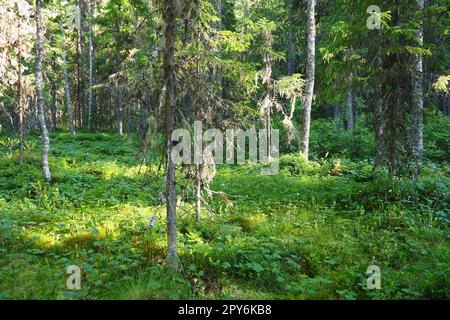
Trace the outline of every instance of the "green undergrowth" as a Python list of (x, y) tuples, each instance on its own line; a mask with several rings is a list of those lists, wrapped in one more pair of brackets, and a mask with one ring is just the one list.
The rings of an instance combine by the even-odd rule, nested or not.
[[(178, 212), (178, 236), (181, 267), (179, 272), (173, 272), (165, 266), (166, 240), (164, 205), (158, 202), (158, 194), (165, 184), (156, 164), (142, 167), (137, 159), (137, 141), (107, 133), (79, 133), (74, 137), (62, 132), (52, 133), (50, 163), (54, 180), (51, 184), (43, 182), (39, 161), (39, 137), (28, 139), (24, 164), (18, 165), (18, 149), (12, 138), (0, 137), (0, 299), (349, 299), (442, 299), (450, 297), (449, 200), (448, 165), (428, 163), (416, 180), (401, 178), (389, 179), (384, 172), (372, 169), (370, 161), (364, 159), (353, 161), (335, 156), (318, 158), (309, 162), (296, 155), (284, 155), (280, 160), (280, 172), (272, 176), (260, 175), (261, 167), (249, 165), (220, 167), (211, 188), (225, 194), (213, 194), (203, 211), (201, 221), (194, 220), (193, 197), (187, 197)], [(68, 265), (79, 265), (82, 271), (81, 291), (66, 290), (66, 270)], [(381, 290), (367, 290), (365, 270), (373, 263), (381, 268)], [(153, 213), (158, 216), (156, 226), (150, 230), (146, 226)]]

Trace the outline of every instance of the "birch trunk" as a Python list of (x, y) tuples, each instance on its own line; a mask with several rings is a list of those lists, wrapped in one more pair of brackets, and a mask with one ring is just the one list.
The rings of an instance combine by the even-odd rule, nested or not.
[(39, 114), (40, 126), (41, 126), (43, 147), (42, 150), (42, 165), (44, 177), (46, 181), (51, 182), (51, 175), (48, 160), (48, 156), (50, 144), (49, 136), (45, 120), (45, 111), (43, 94), (42, 87), (42, 62), (44, 50), (44, 37), (42, 21), (41, 10), (41, 0), (36, 0), (36, 24), (37, 42), (36, 69), (35, 73), (36, 79), (37, 102), (37, 106)]
[(315, 17), (315, 0), (307, 0), (307, 17), (308, 15), (307, 28), (308, 37), (307, 44), (308, 48), (307, 55), (306, 80), (305, 93), (304, 108), (302, 118), (302, 125), (300, 145), (300, 151), (308, 160), (309, 154), (309, 137), (310, 133), (311, 111), (314, 91), (315, 69), (315, 38), (316, 34)]
[[(412, 112), (412, 131), (411, 135), (412, 153), (414, 159), (418, 167), (423, 158), (423, 127), (423, 110), (424, 106), (423, 91), (423, 58), (417, 54), (414, 58), (414, 71), (413, 80), (414, 100)], [(422, 20), (421, 18), (419, 29), (417, 32), (417, 41), (419, 46), (423, 47), (423, 29)], [(416, 2), (421, 15), (424, 8), (424, 0), (416, 0)]]
[(69, 77), (67, 69), (66, 53), (65, 44), (65, 34), (62, 22), (60, 19), (59, 23), (60, 29), (62, 36), (62, 54), (61, 52), (63, 63), (63, 71), (65, 90), (65, 97), (69, 120), (69, 129), (71, 136), (75, 135), (75, 128), (73, 108), (72, 106), (71, 99), (70, 88)]
[(175, 44), (175, 24), (176, 0), (165, 0), (164, 19), (166, 27), (165, 32), (164, 70), (164, 77), (166, 85), (166, 130), (167, 156), (166, 179), (167, 218), (168, 259), (168, 261), (176, 271), (178, 268), (179, 262), (177, 245), (176, 206), (176, 188), (175, 165), (172, 159), (171, 154), (174, 146), (171, 137), (172, 132), (174, 128), (174, 124), (176, 108), (176, 89), (175, 66), (174, 56)]

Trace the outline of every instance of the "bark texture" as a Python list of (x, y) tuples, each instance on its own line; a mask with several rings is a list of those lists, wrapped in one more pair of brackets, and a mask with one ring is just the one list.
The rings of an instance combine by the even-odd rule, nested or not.
[[(424, 107), (423, 90), (423, 58), (417, 54), (414, 58), (414, 60), (413, 91), (414, 89), (413, 98), (412, 121), (411, 144), (412, 154), (415, 162), (419, 165), (419, 164), (423, 159), (424, 146), (423, 145), (423, 131), (424, 127), (423, 122), (423, 111)], [(418, 46), (423, 47), (423, 31), (422, 18), (417, 33), (417, 38)], [(424, 8), (424, 0), (415, 0), (421, 15)]]
[(315, 40), (316, 36), (315, 15), (315, 8), (316, 0), (307, 0), (307, 15), (308, 19), (307, 24), (307, 32), (308, 36), (307, 43), (307, 59), (306, 76), (307, 76), (305, 88), (305, 93), (304, 108), (302, 118), (302, 126), (300, 142), (300, 151), (308, 160), (309, 154), (309, 138), (310, 132), (311, 110), (314, 92), (315, 70)]
[(50, 145), (49, 135), (46, 124), (45, 117), (45, 110), (42, 86), (42, 62), (44, 51), (44, 37), (42, 21), (41, 6), (41, 0), (36, 0), (36, 24), (37, 44), (36, 67), (35, 75), (36, 79), (37, 102), (37, 106), (39, 114), (39, 118), (42, 134), (42, 140), (43, 144), (42, 153), (42, 167), (45, 180), (49, 182), (51, 181), (51, 174), (48, 161), (48, 156)]
[(166, 110), (166, 142), (167, 154), (166, 177), (167, 221), (168, 258), (168, 261), (176, 271), (179, 265), (177, 241), (176, 189), (175, 164), (172, 160), (171, 154), (174, 146), (171, 137), (174, 127), (176, 107), (176, 89), (175, 66), (174, 56), (175, 44), (175, 24), (176, 0), (166, 0), (164, 9), (165, 33), (164, 68), (164, 76), (166, 88), (165, 102)]
[(94, 97), (93, 96), (94, 76), (93, 69), (93, 58), (94, 60), (93, 51), (93, 33), (92, 35), (93, 30), (92, 26), (93, 14), (93, 9), (92, 0), (88, 0), (88, 8), (89, 30), (88, 47), (89, 53), (89, 85), (88, 108), (88, 128), (90, 131), (91, 127), (92, 117), (93, 101)]

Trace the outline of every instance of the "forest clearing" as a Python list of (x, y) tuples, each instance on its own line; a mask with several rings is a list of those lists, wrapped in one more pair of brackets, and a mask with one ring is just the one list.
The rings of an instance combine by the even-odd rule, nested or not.
[(127, 300), (349, 300), (450, 299), (449, 166), (450, 119), (449, 68), (449, 4), (448, 0), (382, 1), (258, 0), (0, 0), (0, 300), (122, 299)]

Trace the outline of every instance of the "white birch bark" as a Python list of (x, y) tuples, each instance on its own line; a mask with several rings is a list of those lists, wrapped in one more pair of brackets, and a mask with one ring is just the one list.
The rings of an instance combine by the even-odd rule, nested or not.
[(41, 4), (41, 0), (36, 0), (36, 26), (37, 44), (36, 67), (35, 74), (36, 80), (37, 102), (37, 106), (39, 114), (39, 118), (42, 134), (42, 140), (43, 144), (42, 153), (42, 165), (44, 177), (46, 181), (51, 182), (51, 175), (48, 160), (48, 156), (50, 145), (49, 134), (46, 126), (45, 115), (45, 110), (42, 86), (42, 63), (44, 51), (44, 35), (42, 21)]
[[(412, 114), (412, 131), (411, 135), (412, 153), (414, 160), (418, 163), (423, 160), (423, 154), (424, 150), (423, 141), (423, 111), (424, 107), (423, 90), (423, 58), (419, 55), (414, 56), (414, 65), (413, 86), (414, 94)], [(417, 41), (419, 46), (423, 47), (423, 31), (422, 18), (417, 33)], [(415, 0), (421, 15), (424, 7), (424, 0)]]
[(315, 0), (307, 0), (307, 15), (308, 19), (307, 24), (307, 32), (308, 36), (307, 43), (307, 58), (306, 77), (305, 93), (304, 108), (302, 118), (302, 126), (300, 144), (300, 151), (308, 160), (309, 154), (309, 138), (310, 132), (311, 110), (314, 92), (315, 70), (315, 40), (316, 36), (315, 15)]

